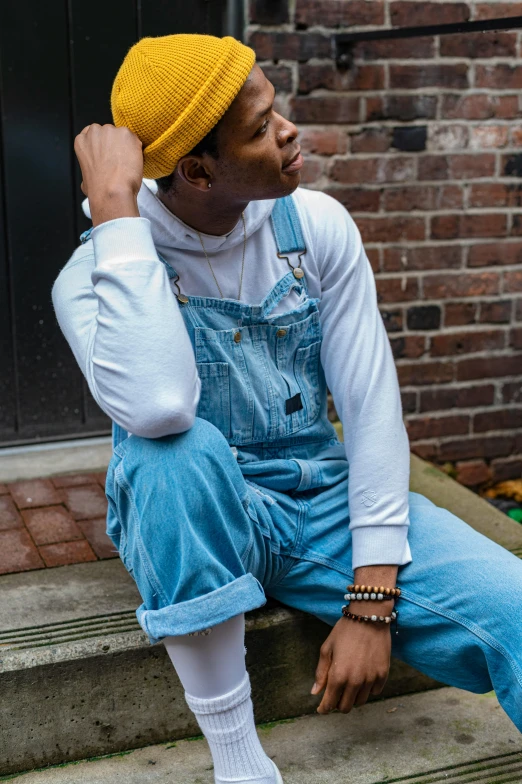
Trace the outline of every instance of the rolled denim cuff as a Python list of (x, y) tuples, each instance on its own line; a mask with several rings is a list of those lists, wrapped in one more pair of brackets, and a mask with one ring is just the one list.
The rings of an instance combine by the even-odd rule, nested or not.
[(178, 636), (205, 629), (220, 624), (233, 617), (260, 607), (266, 603), (266, 599), (263, 588), (260, 583), (252, 574), (248, 573), (217, 589), (201, 596), (156, 610), (147, 610), (144, 603), (136, 611), (138, 621), (149, 638), (150, 643), (154, 644), (167, 636)]

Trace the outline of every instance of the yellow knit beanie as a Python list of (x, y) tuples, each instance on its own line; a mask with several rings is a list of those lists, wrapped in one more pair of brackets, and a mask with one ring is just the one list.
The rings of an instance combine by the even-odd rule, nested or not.
[(168, 36), (143, 38), (129, 50), (114, 80), (111, 96), (111, 106), (114, 126), (127, 126), (143, 142), (144, 160), (144, 177), (154, 179), (171, 174), (180, 158), (201, 141), (225, 113), (246, 80), (255, 62), (255, 51), (230, 36), (221, 38), (200, 34), (177, 34)]

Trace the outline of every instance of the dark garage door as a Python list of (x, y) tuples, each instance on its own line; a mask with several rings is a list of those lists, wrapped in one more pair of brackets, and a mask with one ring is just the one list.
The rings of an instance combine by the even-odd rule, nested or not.
[(89, 122), (111, 122), (109, 97), (112, 81), (128, 48), (143, 36), (187, 32), (241, 35), (242, 21), (224, 0), (74, 0), (2, 0), (0, 8), (0, 446), (109, 433), (111, 423), (94, 402), (56, 323), (51, 301), (51, 287), (58, 272), (77, 245), (79, 234), (90, 225), (81, 212), (80, 172), (73, 151), (74, 136)]

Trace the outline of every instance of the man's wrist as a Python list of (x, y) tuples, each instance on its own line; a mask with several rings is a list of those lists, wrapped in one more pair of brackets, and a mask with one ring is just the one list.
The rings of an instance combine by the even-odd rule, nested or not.
[[(394, 565), (370, 565), (372, 566), (359, 567), (354, 570), (354, 584), (367, 587), (390, 588), (396, 587), (397, 581), (398, 566)], [(395, 603), (394, 599), (388, 599), (383, 601), (361, 600), (350, 603), (350, 611), (359, 615), (390, 615), (394, 607)]]
[(131, 189), (107, 189), (102, 192), (97, 193), (89, 197), (89, 203), (93, 225), (95, 227), (105, 222), (125, 217), (140, 217), (136, 196)]

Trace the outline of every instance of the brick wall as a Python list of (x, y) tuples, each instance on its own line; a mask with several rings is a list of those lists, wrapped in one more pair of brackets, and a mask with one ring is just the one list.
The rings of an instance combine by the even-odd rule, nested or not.
[(501, 32), (357, 43), (351, 68), (339, 71), (332, 57), (332, 34), (345, 31), (522, 15), (522, 2), (420, 2), (416, 0), (250, 0), (246, 40), (256, 51), (258, 62), (278, 89), (277, 108), (297, 124), (306, 161), (301, 180), (303, 185), (326, 191), (346, 206), (360, 228), (376, 277), (380, 307), (396, 359), (406, 421), (414, 452), (437, 463), (453, 462), (459, 479), (467, 484), (520, 476), (522, 469), (522, 67), (520, 32)]

